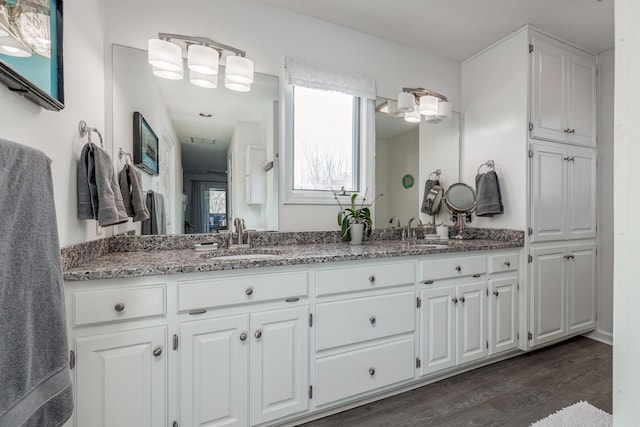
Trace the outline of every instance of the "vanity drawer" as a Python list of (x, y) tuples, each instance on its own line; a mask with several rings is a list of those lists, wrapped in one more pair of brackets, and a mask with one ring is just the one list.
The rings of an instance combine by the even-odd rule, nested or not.
[(178, 310), (183, 311), (266, 301), (306, 296), (308, 292), (308, 276), (306, 272), (267, 274), (227, 278), (178, 282)]
[(336, 347), (385, 337), (413, 331), (416, 327), (414, 318), (416, 301), (414, 292), (407, 292), (326, 303), (316, 304), (317, 333), (316, 350), (324, 350)]
[(72, 297), (74, 326), (79, 326), (107, 322), (118, 321), (165, 315), (166, 285), (162, 285), (139, 287), (125, 287), (114, 289), (83, 291), (74, 292)]
[(414, 338), (400, 340), (363, 349), (318, 359), (316, 363), (316, 377), (317, 381), (316, 394), (316, 405), (320, 406), (336, 401), (393, 384), (413, 379), (415, 371), (414, 344)]
[(456, 257), (441, 259), (426, 260), (421, 262), (421, 280), (424, 281), (467, 276), (486, 273), (487, 267), (487, 259), (485, 255), (480, 256)]
[(321, 296), (363, 290), (411, 284), (415, 282), (414, 263), (392, 263), (394, 264), (374, 265), (363, 267), (356, 267), (327, 270), (317, 272), (316, 279), (317, 283), (316, 290), (316, 295)]
[(489, 273), (495, 273), (518, 270), (519, 266), (519, 257), (517, 253), (510, 254), (496, 255), (490, 256), (489, 267)]

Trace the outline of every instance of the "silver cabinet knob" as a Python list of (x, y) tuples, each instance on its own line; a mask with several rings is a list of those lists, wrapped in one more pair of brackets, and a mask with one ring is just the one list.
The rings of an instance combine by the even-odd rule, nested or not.
[(375, 281), (375, 277), (376, 276), (373, 275), (369, 276), (369, 280), (372, 285)]
[(376, 320), (375, 316), (371, 316), (369, 320), (371, 325), (375, 325), (376, 321)]
[(510, 267), (511, 264), (510, 261), (507, 261), (503, 264), (507, 267)]
[(373, 367), (369, 369), (369, 374), (372, 376), (376, 375), (375, 374), (375, 367), (374, 369)]
[(121, 312), (124, 311), (125, 307), (125, 304), (123, 303), (118, 303), (114, 306), (114, 310), (117, 312)]
[(466, 302), (465, 301), (465, 298), (463, 297), (462, 297), (458, 300), (462, 303)]
[(255, 332), (255, 337), (258, 339), (260, 339), (262, 335), (262, 331), (260, 329)]
[(462, 269), (461, 266), (456, 266), (455, 269), (456, 271), (461, 272)]
[(456, 304), (458, 303), (458, 299), (455, 297), (453, 297), (452, 300), (453, 303)]
[(493, 294), (494, 296), (498, 297), (499, 296), (499, 292), (498, 291), (494, 291)]
[(253, 289), (254, 288), (250, 287), (246, 289), (245, 292), (246, 295), (249, 296), (253, 294)]
[(241, 341), (245, 341), (247, 338), (247, 334), (246, 332), (242, 332), (239, 337)]
[(161, 347), (158, 347), (154, 349), (152, 353), (154, 357), (158, 357), (162, 354), (162, 350)]

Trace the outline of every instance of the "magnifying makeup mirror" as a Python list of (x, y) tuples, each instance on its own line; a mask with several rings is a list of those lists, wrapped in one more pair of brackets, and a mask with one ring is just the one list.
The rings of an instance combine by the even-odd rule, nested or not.
[(463, 232), (465, 224), (465, 218), (467, 214), (475, 210), (476, 204), (476, 194), (473, 188), (466, 184), (462, 183), (455, 183), (450, 186), (444, 195), (444, 201), (447, 209), (457, 216), (459, 227), (458, 235), (453, 238), (459, 239), (463, 239)]

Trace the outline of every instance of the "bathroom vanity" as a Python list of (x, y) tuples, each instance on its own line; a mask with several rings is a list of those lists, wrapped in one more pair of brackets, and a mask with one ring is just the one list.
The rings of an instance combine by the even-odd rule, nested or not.
[[(432, 244), (424, 241), (371, 241), (359, 247), (338, 243), (268, 246), (233, 252), (217, 251), (198, 253), (191, 249), (121, 252), (108, 252), (87, 263), (65, 270), (72, 375), (75, 384), (76, 412), (69, 425), (169, 426), (226, 425), (293, 425), (388, 396), (521, 353), (527, 347), (522, 314), (529, 299), (521, 285), (524, 267), (523, 232), (511, 232), (507, 238), (491, 240), (479, 239)], [(573, 334), (594, 328), (585, 323), (572, 330)], [(574, 305), (586, 300), (583, 296), (573, 295)]]

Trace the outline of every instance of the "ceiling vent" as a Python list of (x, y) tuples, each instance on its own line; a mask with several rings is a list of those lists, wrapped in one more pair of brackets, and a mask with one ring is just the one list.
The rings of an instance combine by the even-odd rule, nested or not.
[(192, 143), (201, 144), (211, 145), (215, 144), (216, 139), (205, 138), (199, 137), (195, 137), (191, 136), (190, 139)]

